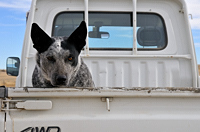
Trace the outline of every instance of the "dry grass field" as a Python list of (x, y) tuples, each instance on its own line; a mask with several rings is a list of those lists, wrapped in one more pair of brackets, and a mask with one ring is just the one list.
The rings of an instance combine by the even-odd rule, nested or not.
[(198, 66), (199, 76), (200, 74), (200, 65), (198, 65)]
[(16, 77), (10, 76), (7, 75), (5, 70), (0, 70), (0, 86), (12, 87), (16, 87), (15, 86)]
[[(16, 87), (15, 86), (16, 77), (10, 76), (7, 75), (5, 70), (0, 70), (0, 86), (12, 87)], [(200, 76), (200, 65), (198, 65), (199, 73)]]

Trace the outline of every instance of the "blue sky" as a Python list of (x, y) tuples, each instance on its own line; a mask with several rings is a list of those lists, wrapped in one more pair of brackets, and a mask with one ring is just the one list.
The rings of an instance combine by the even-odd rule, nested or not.
[(0, 0), (0, 45), (0, 69), (6, 69), (6, 61), (7, 57), (12, 57), (10, 56), (16, 57), (20, 57), (21, 55), (22, 48), (24, 36), (26, 25), (26, 13), (29, 9), (31, 4), (31, 0)]
[[(0, 69), (5, 69), (6, 67), (6, 61), (7, 57), (21, 57), (21, 54), (24, 36), (26, 25), (26, 13), (29, 9), (31, 4), (31, 0), (0, 0), (0, 51)], [(194, 19), (190, 20), (195, 46), (198, 62), (199, 65), (200, 63), (200, 0), (185, 0), (188, 4), (188, 8), (189, 14), (192, 14), (193, 18)]]

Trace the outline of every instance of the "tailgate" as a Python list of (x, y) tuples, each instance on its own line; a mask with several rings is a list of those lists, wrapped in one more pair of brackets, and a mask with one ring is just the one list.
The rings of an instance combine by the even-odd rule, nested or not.
[(138, 131), (143, 132), (150, 131), (167, 132), (171, 131), (178, 132), (176, 131), (186, 132), (190, 131), (194, 132), (200, 130), (200, 96), (198, 88), (133, 88), (129, 89), (123, 88), (59, 88), (52, 89), (19, 88), (8, 88), (8, 98), (2, 102), (8, 106), (2, 110), (6, 112), (6, 132), (74, 132), (104, 132), (102, 131), (111, 132), (120, 132), (124, 131), (129, 132)]

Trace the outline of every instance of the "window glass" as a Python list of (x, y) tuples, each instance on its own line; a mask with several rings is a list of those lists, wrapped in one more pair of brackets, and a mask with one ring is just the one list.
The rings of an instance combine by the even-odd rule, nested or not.
[(160, 16), (156, 14), (152, 14), (138, 13), (137, 16), (137, 44), (138, 49), (162, 49), (166, 47), (167, 43), (167, 37), (165, 25), (163, 20)]
[(92, 48), (132, 48), (133, 42), (133, 35), (132, 18), (132, 14), (130, 13), (89, 13), (89, 29), (88, 27), (89, 35), (89, 47)]
[(59, 14), (58, 14), (55, 19), (54, 22), (52, 36), (70, 36), (70, 35), (79, 25), (84, 18), (84, 13), (82, 12), (64, 12)]
[[(92, 49), (123, 49), (127, 49), (132, 50), (133, 46), (133, 30), (132, 13), (105, 13), (89, 12), (89, 21), (88, 34), (89, 48)], [(136, 28), (137, 34), (137, 44), (138, 50), (156, 50), (165, 48), (167, 44), (167, 36), (164, 21), (159, 15), (150, 13), (137, 13), (137, 30)], [(84, 18), (84, 12), (64, 12), (57, 15), (54, 22), (52, 36), (69, 36), (76, 28)]]

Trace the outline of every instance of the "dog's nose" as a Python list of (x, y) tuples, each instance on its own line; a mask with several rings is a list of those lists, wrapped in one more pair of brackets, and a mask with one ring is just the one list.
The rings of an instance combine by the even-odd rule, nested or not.
[(56, 80), (57, 84), (65, 84), (66, 80), (66, 76), (62, 75), (60, 75), (56, 77)]

